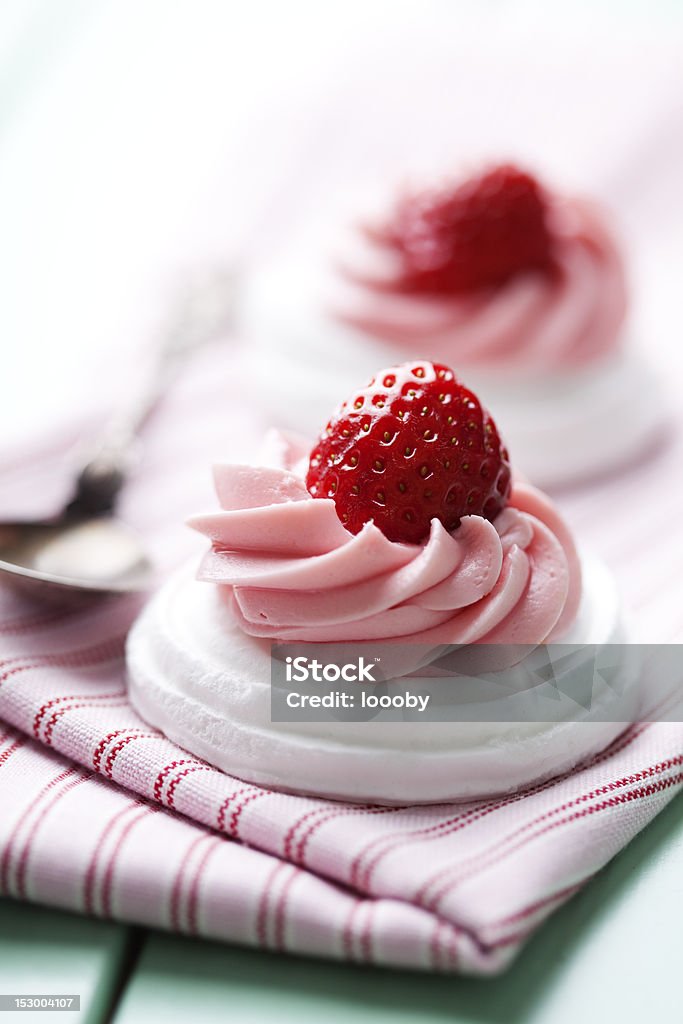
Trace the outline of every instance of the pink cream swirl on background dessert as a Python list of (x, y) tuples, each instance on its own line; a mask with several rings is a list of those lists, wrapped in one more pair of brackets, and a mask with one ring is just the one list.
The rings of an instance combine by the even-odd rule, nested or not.
[(453, 187), (404, 196), (384, 224), (359, 227), (351, 253), (339, 261), (339, 292), (331, 301), (332, 312), (345, 323), (388, 342), (405, 345), (407, 352), (429, 351), (441, 359), (457, 362), (458, 366), (549, 370), (583, 366), (617, 348), (627, 305), (625, 273), (618, 246), (599, 209), (590, 202), (549, 194), (531, 176), (505, 165)]
[(265, 466), (224, 465), (215, 468), (215, 485), (222, 512), (195, 517), (189, 523), (209, 538), (213, 547), (201, 565), (199, 579), (223, 586), (240, 626), (250, 635), (279, 641), (326, 642), (399, 641), (428, 645), (485, 643), (533, 645), (561, 637), (575, 620), (581, 594), (580, 564), (571, 536), (549, 500), (528, 484), (511, 481), (509, 455), (491, 415), (449, 367), (424, 360), (379, 371), (366, 387), (355, 390), (333, 415), (308, 457), (303, 447), (275, 433), (272, 455)]

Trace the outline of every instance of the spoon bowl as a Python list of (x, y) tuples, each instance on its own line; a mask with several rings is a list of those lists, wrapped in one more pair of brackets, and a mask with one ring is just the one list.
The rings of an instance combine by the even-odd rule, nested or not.
[(51, 522), (16, 522), (0, 524), (0, 573), (4, 581), (34, 596), (61, 600), (73, 598), (134, 592), (148, 589), (153, 583), (154, 569), (138, 536), (121, 521), (108, 514), (80, 519), (62, 519)]

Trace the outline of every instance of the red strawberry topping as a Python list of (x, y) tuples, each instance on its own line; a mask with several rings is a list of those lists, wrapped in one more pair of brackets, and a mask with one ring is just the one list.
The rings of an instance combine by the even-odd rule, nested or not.
[(509, 458), (495, 424), (476, 396), (445, 366), (427, 361), (415, 361), (380, 371), (366, 388), (357, 390), (334, 415), (311, 453), (306, 485), (313, 498), (333, 498), (341, 523), (355, 535), (370, 519), (392, 541), (418, 544), (427, 537), (432, 519), (437, 518), (449, 532), (457, 528), (463, 515), (481, 515), (493, 521), (509, 498), (511, 478)]
[(443, 294), (470, 292), (480, 288), (500, 285), (519, 272), (532, 269), (552, 270), (552, 237), (546, 224), (547, 204), (542, 188), (533, 177), (511, 165), (500, 165), (457, 186), (410, 195), (399, 203), (388, 235), (403, 257), (405, 286), (413, 290)]

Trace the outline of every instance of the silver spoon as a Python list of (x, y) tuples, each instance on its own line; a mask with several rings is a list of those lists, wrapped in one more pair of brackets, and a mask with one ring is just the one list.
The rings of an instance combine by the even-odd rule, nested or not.
[(235, 292), (235, 273), (231, 270), (203, 274), (187, 285), (150, 369), (105, 426), (88, 459), (77, 475), (72, 499), (58, 516), (40, 521), (0, 522), (0, 579), (28, 592), (31, 596), (64, 602), (79, 602), (93, 597), (145, 590), (153, 583), (154, 569), (141, 539), (114, 514), (115, 501), (124, 484), (133, 459), (136, 439), (148, 416), (166, 390), (189, 352), (229, 328)]

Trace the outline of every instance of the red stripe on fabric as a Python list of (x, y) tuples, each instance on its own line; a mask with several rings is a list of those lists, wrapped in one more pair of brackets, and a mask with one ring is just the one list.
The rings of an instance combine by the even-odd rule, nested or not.
[(144, 804), (139, 815), (126, 824), (120, 835), (108, 860), (102, 879), (100, 897), (100, 904), (103, 916), (112, 917), (112, 894), (114, 874), (117, 860), (126, 841), (135, 826), (149, 815), (157, 813), (160, 808)]
[(171, 888), (169, 900), (169, 915), (172, 928), (177, 931), (181, 931), (180, 912), (180, 907), (184, 874), (193, 854), (197, 847), (211, 837), (206, 834), (201, 834), (191, 841), (185, 853), (175, 874), (173, 884)]
[(433, 925), (432, 932), (429, 944), (429, 964), (432, 970), (439, 972), (442, 968), (441, 961), (441, 934), (446, 926), (445, 922), (440, 918), (436, 918)]
[(153, 787), (153, 796), (159, 803), (163, 802), (162, 797), (164, 785), (170, 773), (180, 766), (187, 765), (200, 765), (203, 763), (194, 758), (186, 758), (173, 761), (167, 764), (158, 774)]
[[(484, 860), (486, 854), (481, 854), (450, 869), (446, 869), (442, 874), (458, 872), (458, 877), (447, 882), (439, 888), (429, 900), (422, 902), (424, 908), (437, 913), (439, 905), (457, 886), (496, 865), (525, 845), (536, 840), (555, 828), (611, 807), (617, 807), (632, 801), (635, 797), (651, 795), (663, 789), (670, 788), (671, 780), (679, 780), (683, 778), (683, 773), (648, 786), (618, 794), (599, 804), (591, 805), (564, 818), (549, 823), (531, 835), (525, 835), (529, 830), (549, 817), (608, 792), (613, 792), (623, 785), (628, 785), (664, 771), (683, 762), (683, 757), (677, 757), (631, 777), (627, 781), (620, 780), (575, 800), (570, 801), (558, 808), (527, 823), (488, 851), (489, 855), (499, 849), (499, 854)], [(517, 836), (523, 836), (522, 840), (513, 846), (506, 845)], [(461, 869), (468, 864), (472, 865), (471, 870), (461, 874)], [(427, 884), (430, 888), (436, 879)], [(507, 846), (505, 850), (500, 850), (501, 846)]]
[(24, 843), (18, 862), (16, 872), (16, 895), (21, 898), (26, 898), (26, 878), (31, 851), (37, 834), (49, 814), (53, 809), (67, 794), (90, 779), (90, 774), (83, 774), (70, 781), (60, 790), (54, 796), (42, 810), (34, 822)]
[[(314, 834), (326, 824), (339, 818), (351, 816), (353, 817), (388, 814), (395, 814), (404, 809), (400, 807), (377, 807), (373, 806), (364, 808), (350, 807), (344, 807), (330, 811), (326, 808), (318, 808), (315, 813), (321, 814), (319, 819), (311, 824), (297, 843), (293, 858), (298, 863), (303, 865), (306, 861), (306, 850)], [(295, 824), (294, 828), (303, 823), (306, 815)]]
[(596, 874), (592, 872), (580, 881), (556, 891), (543, 898), (537, 900), (514, 913), (486, 925), (484, 930), (489, 931), (497, 930), (511, 924), (517, 923), (562, 900), (567, 899), (579, 891)]
[(66, 769), (61, 769), (57, 775), (41, 789), (31, 804), (25, 807), (14, 827), (5, 846), (0, 864), (0, 889), (5, 893), (9, 892), (9, 873), (13, 847), (24, 824), (34, 810), (38, 808), (42, 799), (57, 785), (62, 781), (76, 774), (77, 769), (73, 766)]
[(128, 706), (127, 698), (125, 696), (117, 701), (107, 702), (98, 705), (89, 700), (76, 704), (71, 705), (57, 710), (52, 714), (46, 726), (42, 741), (47, 746), (52, 746), (53, 733), (58, 721), (66, 714), (72, 711), (87, 708), (114, 708)]
[(355, 961), (354, 941), (355, 937), (355, 919), (359, 911), (363, 901), (354, 898), (353, 903), (347, 916), (342, 931), (342, 951), (345, 959)]
[(125, 696), (126, 690), (118, 690), (114, 692), (102, 694), (72, 694), (60, 696), (49, 700), (40, 706), (34, 717), (32, 730), (35, 737), (39, 738), (40, 729), (43, 719), (48, 712), (57, 705), (70, 700), (79, 700), (84, 699), (88, 701), (93, 701), (101, 699), (113, 699), (121, 696)]
[[(295, 820), (288, 830), (283, 839), (283, 854), (286, 859), (292, 859), (292, 846), (296, 833), (307, 821), (316, 816), (328, 816), (332, 814), (327, 806), (313, 808)], [(359, 805), (352, 807), (341, 807), (336, 813), (344, 815), (353, 812), (359, 815), (400, 810), (400, 808), (386, 807), (377, 807), (373, 805)]]
[(260, 798), (272, 795), (272, 791), (268, 790), (258, 790), (247, 795), (233, 811), (231, 814), (228, 826), (227, 833), (234, 838), (239, 838), (240, 819), (243, 812), (249, 804)]
[[(129, 739), (144, 738), (161, 738), (161, 733), (157, 732), (143, 732), (139, 726), (133, 727), (121, 728), (104, 735), (97, 745), (93, 754), (92, 763), (95, 770), (101, 773), (101, 761), (107, 747), (116, 738), (124, 735), (128, 735)], [(107, 767), (111, 770), (114, 761), (120, 750), (118, 750), (112, 755), (110, 753), (111, 760), (107, 760)]]
[(127, 730), (123, 729), (119, 729), (105, 735), (98, 743), (93, 754), (92, 762), (94, 769), (98, 772), (100, 772), (101, 759), (106, 748), (112, 740), (126, 732)]
[(216, 820), (216, 826), (218, 830), (225, 831), (225, 817), (232, 802), (239, 797), (244, 794), (257, 791), (257, 787), (249, 785), (238, 789), (226, 798), (221, 805), (217, 813)]
[(312, 817), (321, 814), (325, 810), (318, 807), (308, 811), (297, 819), (290, 827), (283, 838), (283, 857), (288, 860), (292, 859), (292, 844), (296, 833), (299, 827)]
[(199, 934), (198, 921), (199, 887), (208, 863), (213, 854), (219, 849), (225, 840), (217, 837), (213, 837), (213, 842), (203, 854), (195, 870), (189, 889), (187, 905), (187, 914), (188, 930), (190, 934), (195, 935)]
[(374, 962), (373, 945), (373, 931), (374, 915), (377, 908), (377, 903), (373, 901), (365, 901), (366, 912), (360, 932), (359, 941), (359, 947), (361, 959), (366, 963), (370, 964)]
[[(354, 808), (349, 807), (330, 810), (324, 807), (316, 809), (314, 813), (318, 815), (318, 820), (310, 824), (297, 843), (296, 848), (292, 851), (292, 855), (291, 859), (300, 864), (305, 863), (306, 851), (307, 847), (314, 834), (325, 824), (333, 820), (354, 815)], [(294, 831), (300, 825), (304, 823), (305, 816), (296, 823), (295, 822)], [(293, 845), (290, 841), (290, 850)]]
[(189, 775), (199, 771), (208, 771), (215, 775), (217, 770), (210, 765), (202, 764), (187, 767), (177, 775), (172, 780), (167, 789), (165, 800), (168, 807), (174, 807), (174, 794), (177, 787), (182, 780)]
[(299, 877), (301, 873), (298, 868), (290, 868), (290, 875), (286, 880), (282, 888), (276, 904), (274, 919), (274, 935), (273, 944), (275, 950), (282, 951), (286, 951), (286, 933), (288, 898), (293, 884)]
[(255, 925), (256, 938), (258, 945), (264, 948), (268, 948), (268, 914), (270, 897), (275, 882), (279, 874), (288, 866), (285, 862), (279, 861), (273, 868), (269, 874), (264, 885), (259, 901)]
[(457, 970), (460, 958), (459, 954), (458, 939), (460, 934), (458, 928), (452, 924), (450, 926), (446, 950), (447, 954), (446, 966), (448, 970), (452, 972)]
[(119, 821), (132, 811), (142, 806), (141, 798), (136, 798), (123, 808), (117, 811), (109, 820), (101, 832), (85, 873), (84, 880), (83, 905), (85, 912), (91, 914), (95, 912), (94, 899), (96, 874), (99, 859), (107, 839)]
[(44, 667), (42, 663), (37, 663), (21, 664), (7, 670), (0, 675), (0, 687), (7, 681), (14, 676), (24, 672), (33, 670), (34, 669)]
[[(471, 820), (475, 820), (507, 804), (510, 800), (507, 798), (494, 804), (488, 805), (483, 809), (479, 804), (474, 808), (463, 810), (460, 814), (446, 818), (432, 825), (417, 829), (407, 830), (387, 836), (380, 836), (371, 841), (355, 856), (350, 868), (350, 883), (353, 887), (366, 890), (370, 883), (371, 876), (381, 859), (396, 848), (403, 848), (407, 841), (421, 841), (425, 839), (438, 838), (457, 830), (462, 827)], [(384, 846), (364, 868), (361, 863), (371, 850), (378, 846)]]
[(150, 732), (138, 731), (130, 733), (119, 740), (114, 745), (109, 752), (105, 764), (104, 774), (110, 778), (113, 778), (113, 771), (115, 762), (122, 751), (132, 742), (142, 739), (158, 739), (160, 734), (155, 732)]
[(429, 945), (429, 965), (432, 970), (441, 973), (455, 971), (459, 958), (457, 942), (459, 931), (456, 926), (442, 918), (436, 917)]
[(0, 753), (0, 766), (4, 765), (14, 753), (25, 745), (25, 741), (18, 737), (10, 746)]

